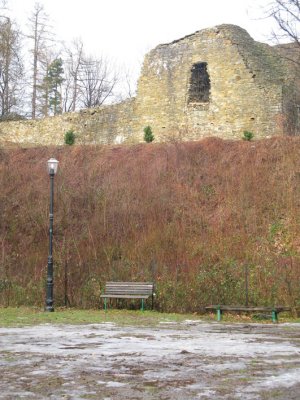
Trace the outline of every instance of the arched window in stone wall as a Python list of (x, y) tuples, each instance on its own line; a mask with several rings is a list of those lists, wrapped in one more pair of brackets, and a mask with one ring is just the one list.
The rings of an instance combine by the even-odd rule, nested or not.
[(210, 79), (209, 75), (207, 71), (207, 62), (201, 62), (193, 65), (191, 72), (190, 80), (189, 84), (188, 103), (205, 103), (209, 102), (210, 90)]

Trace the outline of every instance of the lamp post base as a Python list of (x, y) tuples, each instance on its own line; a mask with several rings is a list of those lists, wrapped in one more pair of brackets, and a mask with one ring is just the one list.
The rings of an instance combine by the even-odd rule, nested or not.
[(46, 306), (45, 309), (46, 312), (54, 312), (54, 307), (52, 306)]

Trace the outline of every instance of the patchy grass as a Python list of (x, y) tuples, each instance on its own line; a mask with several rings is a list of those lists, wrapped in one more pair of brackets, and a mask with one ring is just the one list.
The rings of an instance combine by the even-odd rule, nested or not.
[(6, 308), (0, 308), (0, 327), (32, 325), (48, 323), (53, 324), (90, 324), (108, 322), (114, 322), (120, 325), (156, 325), (162, 322), (180, 322), (188, 319), (192, 319), (196, 320), (200, 318), (194, 314), (161, 313), (153, 311), (145, 311), (117, 310), (110, 310), (106, 312), (103, 310), (91, 310), (67, 309), (63, 308), (57, 309), (53, 312), (46, 312), (40, 309), (25, 307), (15, 308), (10, 307)]
[[(119, 325), (128, 325), (155, 326), (163, 322), (180, 322), (188, 320), (216, 321), (215, 314), (211, 313), (203, 315), (192, 314), (162, 313), (154, 311), (135, 311), (123, 309), (121, 310), (113, 309), (106, 312), (103, 310), (84, 310), (68, 308), (58, 308), (53, 312), (46, 312), (37, 308), (22, 307), (16, 308), (8, 307), (6, 308), (0, 308), (0, 327), (18, 326), (44, 324), (46, 323), (53, 324), (91, 324), (109, 322), (113, 322)], [(221, 322), (228, 323), (253, 323), (257, 322), (264, 323), (272, 323), (271, 319), (269, 320), (258, 321), (248, 315), (225, 314)], [(279, 321), (282, 322), (292, 322), (300, 323), (300, 319), (294, 319), (287, 316), (282, 316)]]

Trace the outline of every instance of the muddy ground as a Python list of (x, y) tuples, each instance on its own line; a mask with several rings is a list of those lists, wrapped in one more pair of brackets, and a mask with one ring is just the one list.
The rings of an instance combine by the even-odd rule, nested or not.
[(101, 399), (105, 400), (126, 399), (170, 399), (174, 400), (205, 399), (280, 399), (285, 400), (300, 399), (300, 324), (224, 324), (195, 321), (186, 321), (182, 323), (161, 323), (159, 327), (121, 327), (111, 323), (87, 325), (42, 325), (19, 328), (0, 328), (0, 399)]

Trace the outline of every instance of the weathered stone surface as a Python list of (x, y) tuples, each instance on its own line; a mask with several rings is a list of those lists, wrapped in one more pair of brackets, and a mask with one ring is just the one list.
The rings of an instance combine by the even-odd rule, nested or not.
[[(77, 143), (102, 143), (106, 144), (143, 141), (143, 127), (151, 125), (156, 141), (175, 140), (194, 140), (209, 136), (241, 139), (244, 129), (253, 132), (256, 138), (260, 138), (284, 133), (295, 134), (298, 125), (296, 92), (292, 69), (281, 55), (276, 48), (254, 41), (243, 28), (232, 25), (221, 25), (216, 27), (199, 31), (169, 44), (160, 45), (146, 55), (138, 84), (137, 97), (112, 106), (103, 106), (98, 108), (35, 121), (5, 122), (0, 123), (0, 140), (26, 144), (63, 144), (65, 131), (72, 129), (77, 133)], [(188, 100), (193, 65), (205, 62), (210, 80), (209, 102), (190, 102)]]

